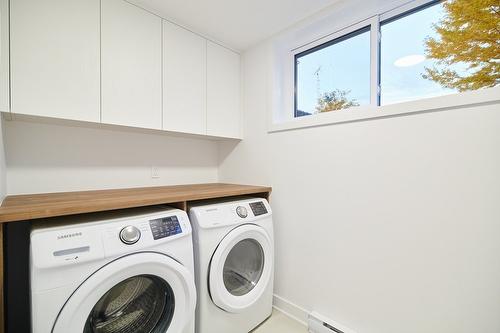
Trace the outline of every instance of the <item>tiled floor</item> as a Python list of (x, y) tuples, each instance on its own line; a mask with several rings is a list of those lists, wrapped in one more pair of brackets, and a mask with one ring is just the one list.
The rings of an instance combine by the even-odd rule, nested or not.
[(307, 333), (307, 328), (300, 323), (292, 319), (281, 312), (274, 309), (272, 316), (268, 319), (261, 325), (250, 333)]

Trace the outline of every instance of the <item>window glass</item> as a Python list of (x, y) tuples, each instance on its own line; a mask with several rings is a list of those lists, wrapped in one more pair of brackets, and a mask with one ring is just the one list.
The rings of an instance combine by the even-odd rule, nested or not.
[(500, 22), (498, 0), (451, 0), (436, 3), (381, 24), (381, 57), (380, 61), (381, 105), (388, 104), (495, 86), (500, 81), (500, 65), (499, 27)]
[(368, 27), (327, 43), (295, 55), (295, 117), (345, 109), (354, 106), (370, 104), (370, 31)]

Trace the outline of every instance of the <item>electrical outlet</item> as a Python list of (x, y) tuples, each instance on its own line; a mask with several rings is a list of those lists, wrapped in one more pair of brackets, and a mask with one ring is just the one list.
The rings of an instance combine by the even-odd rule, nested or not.
[(151, 178), (155, 179), (160, 178), (160, 172), (158, 167), (156, 166), (152, 166), (151, 169)]

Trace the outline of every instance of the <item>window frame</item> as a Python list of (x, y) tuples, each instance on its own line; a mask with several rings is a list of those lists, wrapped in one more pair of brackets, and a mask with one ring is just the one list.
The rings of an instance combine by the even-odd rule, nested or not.
[[(382, 14), (378, 15), (379, 20), (378, 31), (378, 57), (377, 76), (378, 74), (377, 83), (377, 106), (382, 108), (382, 91), (381, 87), (382, 79), (382, 65), (381, 63), (382, 35), (381, 33), (383, 24), (388, 24), (426, 9), (436, 5), (446, 0), (417, 0), (413, 3), (407, 4), (386, 12)], [(416, 101), (426, 98), (416, 98)], [(405, 103), (403, 102), (393, 103), (396, 104)]]
[[(330, 124), (358, 121), (368, 119), (393, 117), (411, 113), (435, 111), (472, 105), (479, 105), (495, 103), (500, 101), (500, 86), (489, 88), (428, 98), (420, 98), (415, 100), (380, 106), (381, 88), (380, 55), (381, 47), (381, 24), (390, 22), (437, 4), (442, 0), (402, 0), (378, 11), (372, 11), (373, 14), (357, 20), (353, 24), (341, 26), (333, 24), (325, 30), (321, 21), (317, 24), (314, 21), (307, 26), (298, 27), (277, 39), (273, 46), (274, 54), (271, 64), (275, 66), (270, 76), (270, 80), (273, 93), (268, 102), (269, 114), (269, 120), (268, 133), (299, 128), (319, 126)], [(308, 116), (296, 117), (297, 89), (296, 56), (325, 44), (334, 44), (343, 38), (365, 27), (370, 27), (370, 104), (352, 107), (347, 109)], [(319, 26), (318, 32), (314, 32), (314, 24)], [(333, 12), (330, 17), (335, 17), (337, 13)]]
[[(373, 28), (371, 22), (366, 22), (371, 23), (362, 27), (358, 29), (354, 29), (351, 31), (336, 38), (330, 39), (323, 43), (299, 52), (298, 53), (294, 52), (294, 117), (296, 118), (300, 117), (297, 114), (298, 108), (298, 69), (297, 60), (300, 58), (324, 49), (350, 39), (351, 38), (358, 36), (364, 33), (368, 32), (370, 36), (370, 53), (372, 48), (371, 41), (371, 35), (372, 37), (371, 29)], [(372, 78), (370, 72), (370, 89), (372, 85)], [(370, 104), (372, 103), (372, 93), (370, 90)], [(370, 55), (370, 69), (372, 65), (372, 60)]]
[[(364, 32), (365, 28), (370, 34), (370, 105), (374, 105), (376, 101), (377, 88), (373, 89), (373, 84), (377, 85), (379, 54), (378, 46), (379, 42), (378, 33), (376, 34), (376, 38), (373, 38), (373, 31), (379, 31), (379, 23), (377, 15), (361, 21), (328, 35), (318, 39), (310, 43), (292, 49), (291, 54), (293, 66), (293, 118), (295, 119), (304, 117), (297, 117), (297, 68), (296, 59), (300, 56), (306, 55), (341, 42)], [(362, 106), (349, 107), (349, 110), (364, 107)]]
[(390, 10), (384, 12), (378, 15), (380, 20), (381, 24), (389, 23), (396, 20), (404, 17), (437, 4), (445, 0), (415, 0)]

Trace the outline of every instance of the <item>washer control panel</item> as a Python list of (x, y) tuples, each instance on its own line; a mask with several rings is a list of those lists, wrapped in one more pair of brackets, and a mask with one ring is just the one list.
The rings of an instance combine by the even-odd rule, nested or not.
[(139, 240), (141, 236), (141, 232), (140, 231), (137, 227), (130, 225), (125, 227), (121, 230), (119, 235), (122, 242), (128, 245), (130, 245), (134, 244)]
[(181, 226), (177, 217), (178, 216), (170, 216), (168, 217), (160, 218), (148, 221), (149, 223), (154, 240), (155, 240), (167, 237), (178, 234), (182, 232)]
[(262, 201), (257, 201), (259, 202), (253, 202), (249, 203), (249, 205), (255, 217), (256, 216), (262, 215), (268, 213), (267, 209), (265, 205)]
[(238, 216), (242, 218), (246, 218), (248, 216), (248, 212), (246, 208), (247, 207), (242, 206), (239, 206), (236, 208), (236, 212)]

